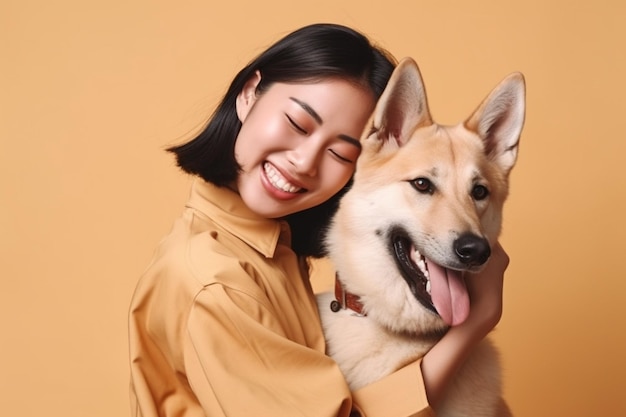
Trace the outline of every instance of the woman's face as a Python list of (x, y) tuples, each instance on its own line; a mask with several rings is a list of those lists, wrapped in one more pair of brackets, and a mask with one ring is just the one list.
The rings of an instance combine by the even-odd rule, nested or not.
[(309, 84), (295, 84), (275, 83), (261, 95), (255, 95), (254, 91), (260, 79), (258, 73), (246, 86), (238, 97), (237, 110), (242, 127), (235, 143), (235, 158), (242, 168), (236, 184), (239, 193), (248, 207), (263, 217), (277, 218), (313, 207), (327, 200), (344, 186), (352, 175), (361, 149), (358, 140), (375, 104), (374, 98), (368, 91), (345, 80), (331, 79)]

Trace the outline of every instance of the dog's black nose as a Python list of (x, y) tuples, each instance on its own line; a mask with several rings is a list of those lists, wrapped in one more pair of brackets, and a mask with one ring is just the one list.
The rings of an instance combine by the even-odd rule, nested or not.
[(485, 238), (469, 233), (465, 233), (458, 238), (454, 243), (454, 250), (461, 262), (468, 266), (478, 266), (484, 264), (489, 259), (491, 252), (489, 243)]

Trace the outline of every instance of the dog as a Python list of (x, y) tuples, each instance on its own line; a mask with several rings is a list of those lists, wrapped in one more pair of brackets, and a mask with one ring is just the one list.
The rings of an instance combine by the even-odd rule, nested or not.
[[(517, 158), (519, 140), (525, 117), (525, 82), (522, 73), (513, 73), (500, 82), (464, 122), (454, 126), (436, 125), (430, 114), (423, 81), (416, 61), (405, 57), (396, 67), (361, 137), (362, 148), (351, 187), (341, 199), (325, 236), (326, 250), (337, 275), (335, 292), (318, 293), (318, 305), (327, 343), (327, 353), (338, 363), (352, 391), (363, 387), (424, 356), (451, 326), (462, 323), (468, 317), (470, 305), (465, 281), (486, 264), (501, 230), (503, 205), (508, 194), (508, 178)], [(511, 412), (502, 397), (500, 368), (497, 350), (487, 337), (478, 344), (456, 376), (436, 412), (441, 416), (508, 416)]]

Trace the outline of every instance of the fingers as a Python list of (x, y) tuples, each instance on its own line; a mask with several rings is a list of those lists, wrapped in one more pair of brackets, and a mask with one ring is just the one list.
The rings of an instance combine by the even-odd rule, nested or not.
[(492, 248), (492, 254), (489, 263), (494, 263), (493, 268), (501, 271), (502, 275), (504, 272), (507, 268), (510, 262), (510, 259), (508, 255), (504, 250), (500, 243), (496, 242)]
[(492, 249), (492, 255), (490, 259), (483, 269), (479, 272), (474, 274), (469, 274), (466, 280), (470, 297), (470, 315), (471, 321), (480, 328), (491, 330), (501, 320), (503, 309), (502, 303), (503, 293), (503, 284), (504, 274), (508, 266), (510, 261), (509, 257), (500, 244), (496, 243)]

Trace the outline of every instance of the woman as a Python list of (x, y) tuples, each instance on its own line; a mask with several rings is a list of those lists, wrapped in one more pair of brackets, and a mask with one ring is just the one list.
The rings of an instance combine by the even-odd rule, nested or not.
[(317, 231), (324, 225), (352, 175), (360, 151), (359, 136), (396, 63), (385, 51), (371, 45), (366, 37), (344, 26), (324, 24), (307, 26), (284, 37), (239, 72), (204, 131), (188, 143), (171, 148), (182, 170), (197, 176), (187, 206), (157, 250), (155, 258), (137, 286), (130, 310), (131, 394), (133, 416), (346, 416), (350, 415), (383, 416), (434, 415), (429, 404), (436, 405), (467, 352), (498, 322), (501, 313), (502, 277), (509, 259), (500, 248), (476, 285), (488, 289), (472, 288), (472, 315), (463, 325), (455, 327), (420, 361), (352, 394), (334, 362), (324, 354), (324, 340), (313, 294), (308, 279), (306, 256), (322, 254)]

